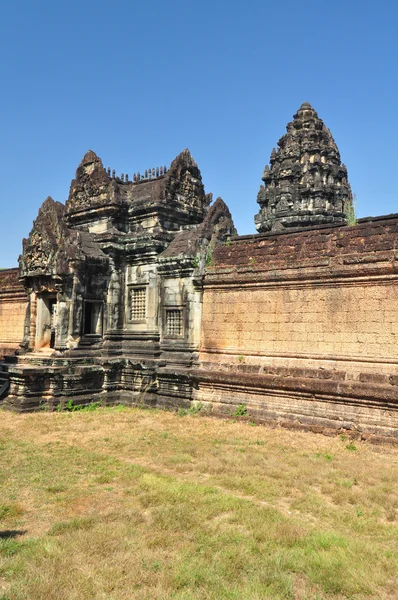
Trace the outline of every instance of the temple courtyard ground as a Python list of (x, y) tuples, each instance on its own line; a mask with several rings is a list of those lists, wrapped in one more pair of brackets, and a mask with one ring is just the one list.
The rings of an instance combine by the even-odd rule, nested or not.
[(193, 413), (125, 408), (95, 408), (91, 410), (17, 415), (0, 410), (0, 600), (173, 599), (298, 599), (302, 600), (359, 599), (398, 599), (398, 447), (374, 446), (341, 436), (332, 438), (256, 425), (239, 417), (227, 421)]

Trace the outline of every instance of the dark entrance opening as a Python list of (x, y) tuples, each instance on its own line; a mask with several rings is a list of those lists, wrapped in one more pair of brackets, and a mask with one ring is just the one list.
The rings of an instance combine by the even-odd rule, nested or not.
[(49, 301), (50, 320), (51, 329), (50, 344), (50, 348), (54, 348), (55, 344), (56, 326), (56, 316), (57, 302), (55, 298), (50, 298)]
[(90, 334), (94, 333), (92, 330), (92, 303), (90, 302), (85, 302), (84, 321), (84, 334)]
[(84, 306), (83, 335), (102, 335), (102, 303), (95, 301), (85, 301)]

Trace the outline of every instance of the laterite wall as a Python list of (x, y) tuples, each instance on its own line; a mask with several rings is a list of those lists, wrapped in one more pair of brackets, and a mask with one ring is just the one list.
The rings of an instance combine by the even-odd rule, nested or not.
[[(325, 227), (317, 230), (277, 234), (242, 236), (217, 249), (205, 279), (202, 320), (198, 399), (213, 403), (216, 409), (226, 412), (237, 402), (251, 403), (257, 416), (300, 424), (338, 427), (351, 415), (347, 426), (369, 431), (369, 423), (378, 421), (378, 431), (398, 427), (398, 262), (398, 216), (362, 220), (354, 227)], [(358, 416), (358, 406), (373, 404), (376, 411)], [(313, 399), (314, 415), (308, 404)], [(314, 409), (318, 400), (324, 404)], [(336, 402), (342, 403), (336, 413)]]
[(15, 352), (22, 340), (27, 301), (24, 290), (18, 279), (18, 268), (12, 269), (0, 270), (0, 357)]

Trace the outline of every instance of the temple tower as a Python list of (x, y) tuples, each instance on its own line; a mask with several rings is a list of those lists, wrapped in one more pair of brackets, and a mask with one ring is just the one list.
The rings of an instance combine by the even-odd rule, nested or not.
[(314, 227), (326, 224), (346, 224), (346, 212), (352, 204), (352, 193), (347, 178), (347, 169), (341, 162), (339, 151), (329, 130), (309, 103), (305, 101), (287, 126), (287, 132), (279, 141), (277, 150), (273, 149), (270, 158), (270, 166), (266, 165), (262, 177), (264, 184), (260, 186), (257, 201), (260, 206), (260, 211), (255, 217), (256, 228), (259, 232), (295, 230), (305, 227)]

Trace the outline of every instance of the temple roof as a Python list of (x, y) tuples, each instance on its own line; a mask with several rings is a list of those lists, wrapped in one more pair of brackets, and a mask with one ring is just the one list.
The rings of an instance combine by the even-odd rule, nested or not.
[(330, 132), (309, 102), (304, 102), (286, 127), (287, 132), (278, 142), (278, 149), (273, 149), (270, 158), (270, 165), (265, 166), (262, 178), (264, 184), (260, 189), (257, 200), (261, 209), (255, 220), (258, 231), (262, 232), (314, 226), (334, 222), (344, 223), (346, 206), (352, 201), (351, 190), (347, 180), (347, 169), (342, 164), (337, 146)]
[(134, 175), (132, 180), (124, 175), (116, 176), (115, 171), (105, 169), (101, 160), (91, 149), (87, 152), (78, 166), (75, 177), (71, 183), (69, 197), (66, 204), (66, 213), (70, 223), (74, 221), (76, 215), (87, 213), (94, 221), (96, 217), (94, 210), (99, 209), (105, 209), (108, 213), (131, 209), (143, 202), (151, 204), (162, 202), (166, 203), (171, 202), (182, 205), (193, 214), (197, 213), (196, 222), (204, 218), (211, 199), (206, 195), (199, 168), (188, 149), (184, 149), (172, 162), (169, 169), (163, 167), (145, 170), (143, 174), (138, 173)]
[(194, 257), (192, 256), (203, 254), (203, 248), (205, 249), (204, 258), (206, 259), (207, 248), (210, 243), (211, 251), (214, 246), (225, 241), (229, 237), (237, 234), (230, 211), (224, 201), (219, 197), (212, 205), (202, 223), (195, 230), (182, 230), (175, 235), (174, 239), (161, 255), (162, 260), (175, 257)]

